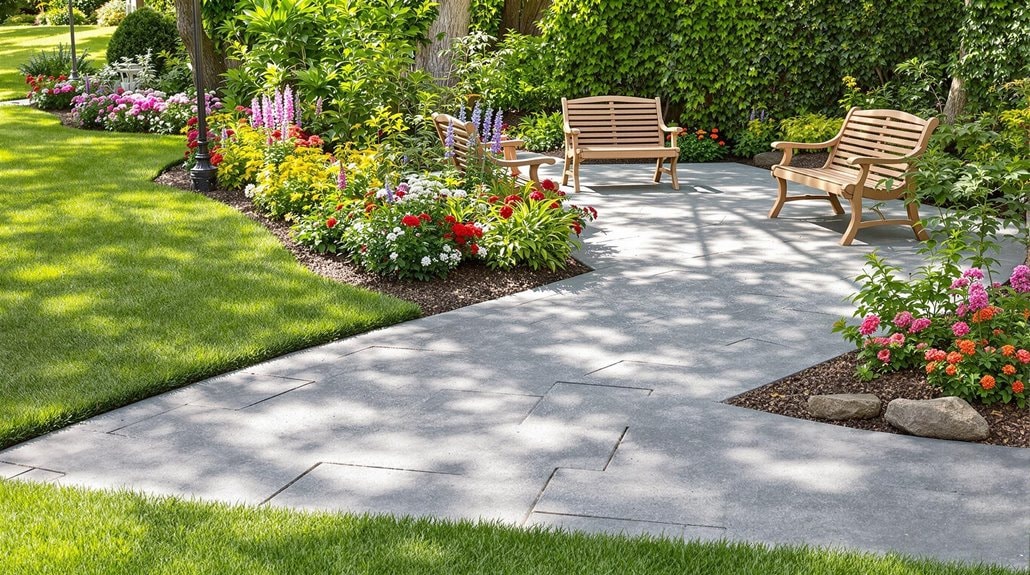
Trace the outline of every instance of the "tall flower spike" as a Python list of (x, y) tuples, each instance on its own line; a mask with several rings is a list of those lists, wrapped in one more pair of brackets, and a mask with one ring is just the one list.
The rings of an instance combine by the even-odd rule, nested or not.
[(487, 143), (491, 141), (492, 135), (493, 112), (492, 108), (488, 108), (486, 113), (482, 121), (482, 127), (481, 129), (477, 126), (483, 143)]
[(256, 96), (252, 99), (251, 106), (251, 126), (254, 128), (260, 128), (262, 125), (262, 110), (259, 98)]
[(262, 122), (264, 127), (270, 130), (274, 128), (274, 124), (272, 110), (272, 102), (267, 94), (262, 96)]
[(482, 110), (479, 102), (477, 101), (472, 111), (470, 120), (476, 130), (478, 130), (482, 114)]
[(346, 168), (341, 159), (337, 183), (337, 187), (339, 191), (344, 191), (347, 186), (347, 181)]
[(274, 93), (273, 126), (278, 126), (282, 123), (284, 116), (283, 95), (280, 90), (276, 89)]
[(464, 122), (466, 121), (466, 110), (465, 103), (461, 102), (457, 118), (459, 121)]
[(501, 145), (503, 121), (503, 110), (498, 109), (494, 118), (493, 135), (493, 141), (491, 149), (493, 153), (500, 153), (502, 149)]
[(282, 120), (284, 127), (284, 132), (289, 123), (291, 123), (294, 119), (294, 99), (292, 89), (288, 84), (283, 91), (283, 101), (284, 111)]
[(446, 158), (450, 158), (454, 157), (454, 124), (449, 122), (447, 127), (445, 139), (445, 149), (446, 147), (445, 156)]

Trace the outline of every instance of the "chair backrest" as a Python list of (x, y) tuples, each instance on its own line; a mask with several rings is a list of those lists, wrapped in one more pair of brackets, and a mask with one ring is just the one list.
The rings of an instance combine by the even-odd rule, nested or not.
[[(939, 123), (937, 117), (926, 120), (905, 112), (894, 110), (864, 110), (853, 107), (848, 113), (837, 139), (837, 143), (825, 167), (840, 171), (854, 172), (858, 168), (847, 165), (848, 160), (855, 157), (893, 158), (918, 155), (925, 151), (930, 136)], [(889, 178), (894, 181), (893, 187), (900, 187), (901, 183), (910, 183), (906, 174), (910, 165), (906, 163), (882, 165), (872, 165), (866, 183), (868, 187), (884, 187), (882, 180)]]
[(441, 142), (445, 148), (449, 148), (447, 142), (449, 126), (453, 126), (453, 146), (449, 147), (450, 156), (456, 168), (464, 172), (471, 147), (478, 145), (479, 140), (477, 130), (472, 122), (463, 122), (452, 116), (445, 114), (438, 114), (434, 113), (432, 117), (435, 127)]
[(566, 127), (579, 129), (578, 144), (582, 146), (641, 145), (664, 146), (664, 135), (659, 126), (663, 125), (660, 98), (642, 98), (623, 96), (598, 96), (569, 100), (562, 98), (562, 108)]

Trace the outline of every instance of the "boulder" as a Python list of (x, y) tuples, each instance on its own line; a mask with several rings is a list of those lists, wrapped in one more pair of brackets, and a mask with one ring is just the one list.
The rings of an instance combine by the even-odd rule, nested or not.
[(807, 405), (809, 413), (814, 417), (821, 419), (834, 420), (859, 419), (867, 419), (876, 417), (880, 414), (881, 402), (879, 398), (872, 394), (830, 394), (828, 395), (813, 395), (809, 397)]
[(894, 427), (913, 435), (935, 438), (968, 441), (977, 441), (985, 439), (989, 433), (988, 423), (978, 412), (963, 399), (955, 397), (945, 397), (928, 400), (918, 400), (896, 399), (889, 403), (885, 412), (885, 420)]
[(770, 151), (768, 152), (763, 152), (756, 155), (753, 158), (754, 166), (762, 168), (770, 168), (779, 163), (782, 159), (783, 155), (783, 151)]

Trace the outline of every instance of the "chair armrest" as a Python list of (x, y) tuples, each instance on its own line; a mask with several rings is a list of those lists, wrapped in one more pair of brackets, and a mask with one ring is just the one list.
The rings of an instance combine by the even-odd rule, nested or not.
[(517, 149), (522, 149), (525, 145), (525, 141), (520, 139), (508, 139), (504, 140), (501, 140), (501, 147), (513, 147)]
[(527, 158), (511, 160), (507, 160), (491, 157), (492, 162), (500, 166), (514, 168), (537, 165), (551, 165), (556, 163), (556, 159), (552, 157), (536, 155), (535, 156)]
[(782, 141), (775, 141), (771, 143), (772, 148), (779, 150), (785, 150), (790, 149), (794, 150), (813, 149), (818, 149), (831, 147), (836, 144), (837, 138), (825, 142), (815, 143), (792, 142)]
[(564, 128), (564, 133), (577, 136), (581, 133), (580, 129), (576, 128), (571, 128), (567, 123)]

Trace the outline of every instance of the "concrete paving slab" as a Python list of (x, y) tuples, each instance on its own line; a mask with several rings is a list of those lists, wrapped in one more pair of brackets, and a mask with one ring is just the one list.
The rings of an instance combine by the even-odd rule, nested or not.
[(244, 409), (271, 398), (301, 388), (313, 381), (277, 376), (273, 376), (241, 372), (237, 372), (206, 380), (190, 387), (176, 396), (194, 406), (212, 407), (226, 409)]
[(57, 483), (64, 477), (63, 473), (37, 468), (31, 468), (23, 473), (16, 475), (9, 479), (16, 481), (39, 483)]
[(30, 467), (22, 466), (0, 461), (0, 479), (9, 479), (21, 474), (25, 473), (33, 468)]
[(538, 526), (551, 528), (556, 530), (616, 534), (631, 536), (644, 535), (672, 539), (699, 540), (717, 540), (726, 538), (726, 530), (719, 528), (690, 526), (649, 521), (643, 521), (606, 517), (595, 517), (575, 515), (533, 512), (526, 526)]

